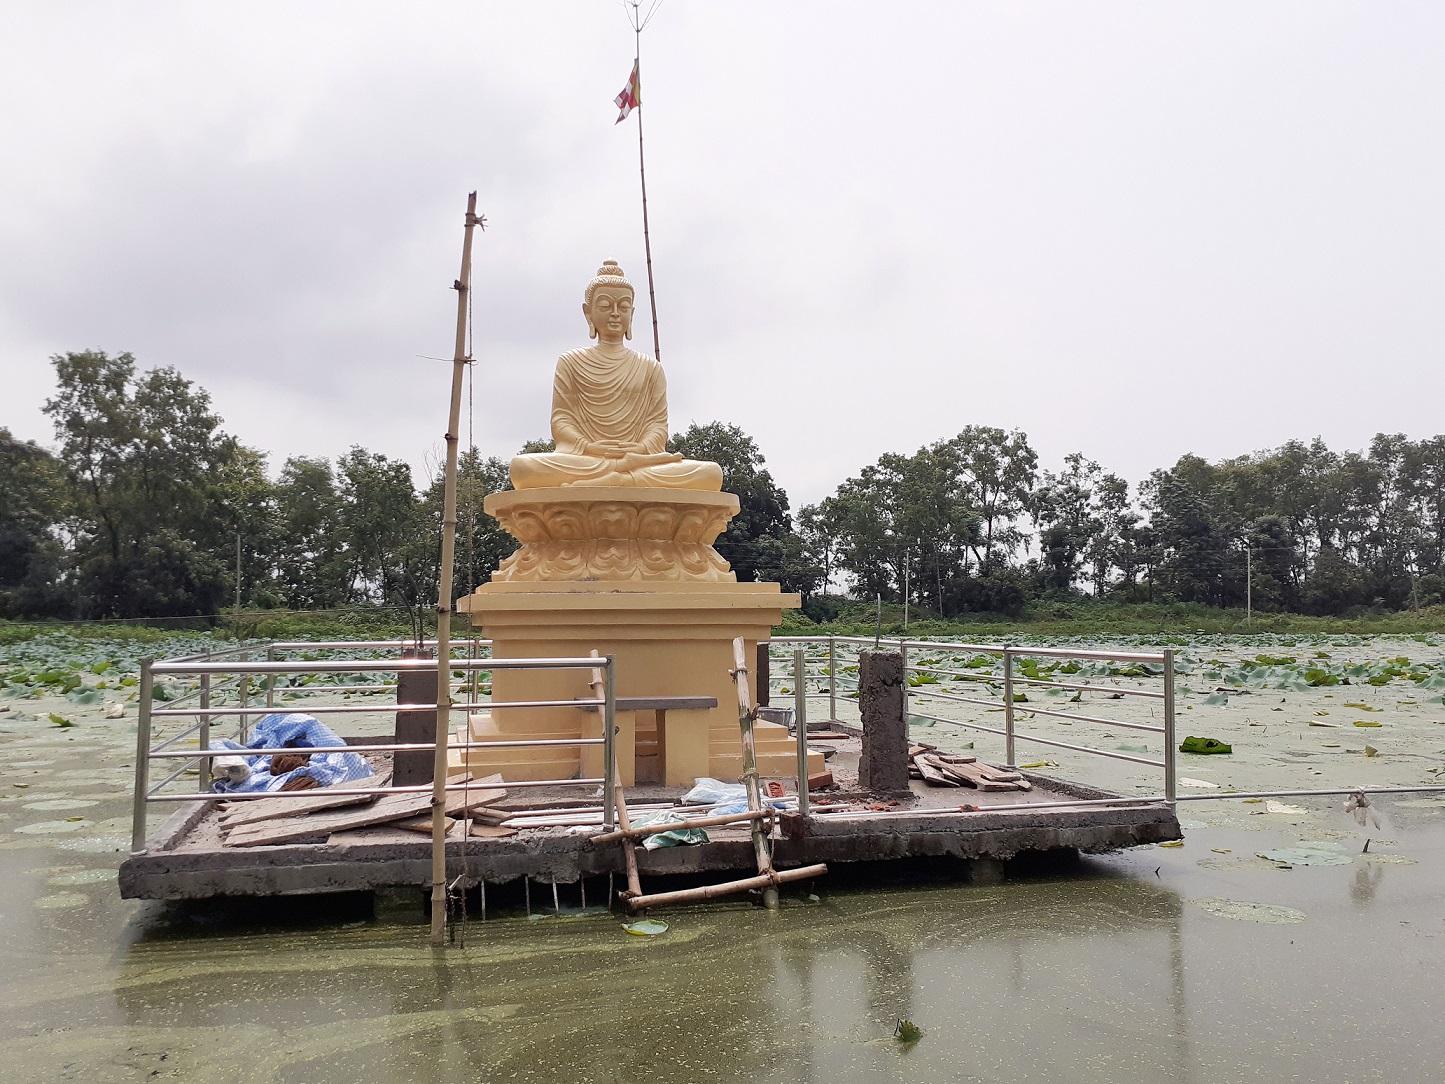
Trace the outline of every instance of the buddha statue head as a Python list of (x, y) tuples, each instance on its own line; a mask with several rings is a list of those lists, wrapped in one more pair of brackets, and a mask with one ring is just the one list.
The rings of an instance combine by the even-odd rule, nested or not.
[(626, 280), (616, 260), (606, 260), (586, 289), (582, 311), (588, 323), (590, 337), (615, 346), (632, 337), (632, 319), (635, 293), (632, 285)]

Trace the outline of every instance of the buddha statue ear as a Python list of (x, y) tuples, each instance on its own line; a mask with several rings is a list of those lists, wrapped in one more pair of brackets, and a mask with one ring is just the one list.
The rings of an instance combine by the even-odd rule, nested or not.
[(588, 303), (584, 302), (582, 309), (589, 331), (589, 339), (594, 340), (598, 338), (598, 332), (590, 314)]

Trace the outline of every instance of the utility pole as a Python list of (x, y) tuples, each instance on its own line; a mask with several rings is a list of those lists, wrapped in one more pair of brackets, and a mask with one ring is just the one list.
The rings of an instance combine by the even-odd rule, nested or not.
[(1247, 581), (1246, 592), (1246, 601), (1247, 605), (1246, 622), (1247, 626), (1252, 626), (1252, 549), (1246, 540)]
[(903, 573), (903, 630), (906, 635), (908, 627), (909, 619), (909, 564), (908, 555), (905, 551)]
[(235, 568), (235, 609), (239, 611), (242, 603), (242, 534), (238, 531), (236, 539)]

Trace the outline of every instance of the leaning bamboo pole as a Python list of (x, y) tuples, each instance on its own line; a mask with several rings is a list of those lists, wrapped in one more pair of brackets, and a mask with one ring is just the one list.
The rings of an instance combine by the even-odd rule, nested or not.
[(466, 348), (471, 271), (471, 258), (474, 226), (485, 224), (476, 214), (476, 191), (468, 195), (460, 276), (454, 284), (458, 297), (454, 358), (447, 432), (437, 622), (437, 679), (432, 821), (431, 945), (440, 947), (444, 941), (446, 918), (446, 791), (451, 693), (450, 643), (457, 506), (458, 436), (465, 369), (468, 360)]
[(766, 892), (770, 888), (776, 893), (776, 884), (808, 879), (826, 874), (828, 870), (825, 863), (781, 871), (771, 871), (767, 874), (727, 883), (637, 897), (629, 902), (629, 909), (638, 910), (678, 903), (705, 901), (760, 888)]
[(614, 797), (617, 822), (621, 829), (620, 836), (623, 850), (628, 887), (621, 895), (625, 898), (630, 909), (634, 901), (642, 896), (637, 862), (635, 841), (629, 836), (632, 831), (622, 786), (619, 781), (614, 787)]
[(769, 818), (769, 811), (744, 812), (660, 823), (602, 834), (592, 837), (592, 842), (598, 845), (622, 839), (641, 839), (653, 835), (674, 831), (720, 826), (749, 821), (759, 821)]
[[(736, 637), (733, 641), (734, 667), (732, 676), (737, 688), (738, 714), (742, 743), (743, 780), (746, 790), (749, 812), (762, 811), (762, 804), (757, 769), (753, 728), (754, 714), (751, 702), (744, 640)], [(770, 910), (777, 910), (779, 899), (769, 846), (759, 820), (751, 823), (751, 833), (759, 876), (770, 880), (762, 893), (764, 906)]]

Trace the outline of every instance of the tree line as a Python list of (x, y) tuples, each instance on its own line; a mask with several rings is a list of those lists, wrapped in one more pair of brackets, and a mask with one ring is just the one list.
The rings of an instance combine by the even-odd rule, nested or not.
[[(1131, 602), (1177, 600), (1226, 607), (1243, 606), (1248, 591), (1256, 609), (1328, 615), (1435, 604), (1445, 596), (1445, 436), (1419, 441), (1382, 434), (1363, 452), (1334, 452), (1317, 439), (1215, 463), (1188, 454), (1134, 486), (1079, 452), (1066, 456), (1058, 471), (1042, 469), (1025, 433), (975, 425), (909, 454), (886, 454), (843, 482), (832, 495), (793, 513), (756, 443), (737, 427), (713, 421), (673, 435), (668, 449), (723, 465), (726, 489), (739, 495), (742, 510), (716, 545), (742, 580), (775, 580), (805, 596), (805, 612), (818, 619), (834, 616), (845, 598), (903, 600), (947, 618), (973, 612), (1019, 614), (1031, 600), (1088, 595)], [(53, 357), (58, 390), (43, 406), (57, 434), (53, 450), (0, 431), (0, 616), (65, 618), (174, 617), (220, 613), (226, 607), (315, 610), (384, 604), (404, 607), (420, 629), (439, 580), (441, 478), (416, 486), (410, 464), (357, 446), (335, 458), (291, 456), (272, 474), (262, 453), (225, 432), (206, 391), (168, 367), (141, 371), (132, 355), (87, 351)], [(468, 450), (461, 455), (456, 583), (462, 593), (484, 581), (516, 545), (481, 508), (484, 495), (510, 487), (505, 460)], [(550, 441), (532, 441), (522, 451), (549, 449)]]

